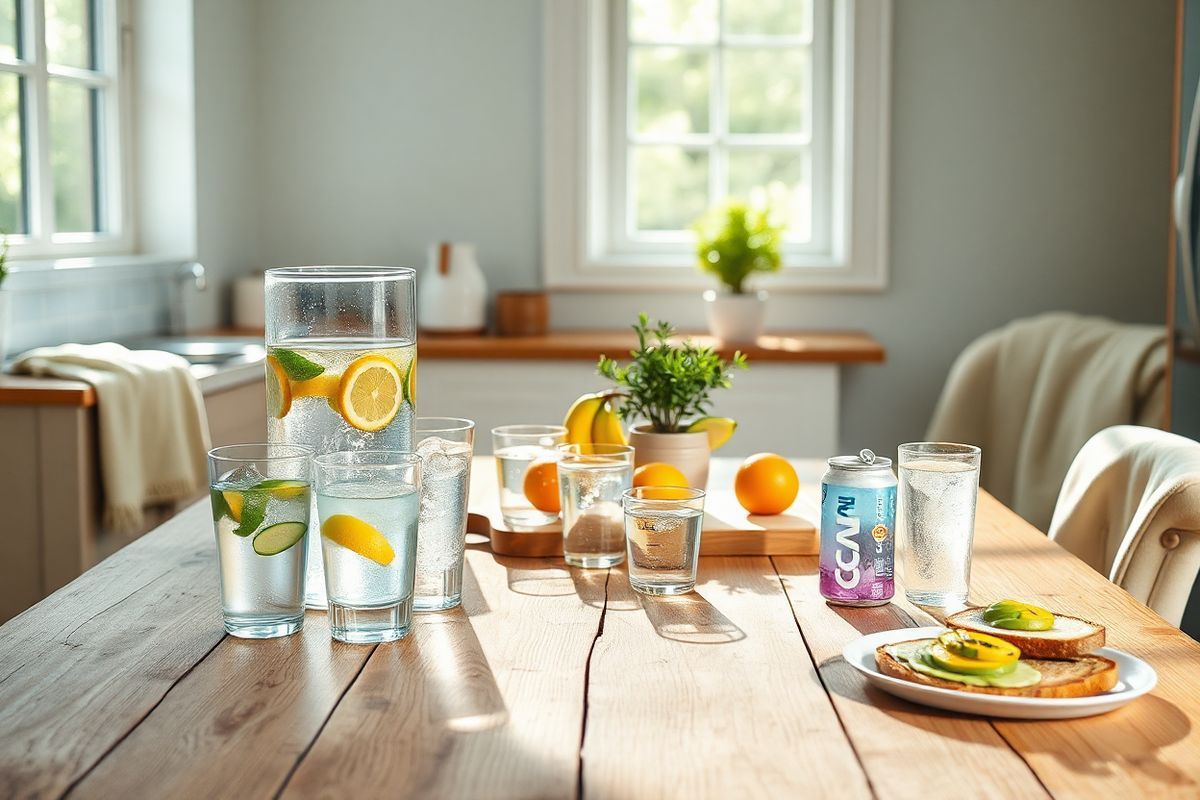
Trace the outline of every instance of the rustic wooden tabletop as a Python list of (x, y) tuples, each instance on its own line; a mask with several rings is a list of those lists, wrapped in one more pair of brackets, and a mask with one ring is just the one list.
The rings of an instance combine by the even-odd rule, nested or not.
[(7, 797), (490, 797), (1075, 797), (1198, 796), (1200, 785), (1200, 646), (984, 494), (980, 497), (972, 594), (979, 601), (1014, 596), (1107, 623), (1110, 643), (1150, 661), (1161, 677), (1154, 693), (1108, 715), (1071, 721), (1021, 722), (965, 717), (909, 704), (870, 688), (840, 657), (842, 646), (863, 633), (930, 623), (930, 616), (905, 602), (864, 610), (836, 609), (820, 600), (814, 556), (702, 558), (697, 592), (674, 599), (640, 597), (631, 591), (623, 568), (589, 571), (567, 568), (561, 560), (495, 557), (482, 542), (468, 546), (462, 609), (417, 617), (412, 634), (396, 644), (355, 646), (331, 642), (323, 613), (310, 613), (300, 635), (269, 641), (245, 641), (223, 635), (217, 597), (215, 552), (208, 507), (199, 503), (0, 628), (0, 796)]

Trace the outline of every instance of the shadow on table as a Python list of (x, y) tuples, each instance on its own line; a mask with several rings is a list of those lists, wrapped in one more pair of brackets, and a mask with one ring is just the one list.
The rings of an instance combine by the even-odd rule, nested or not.
[(659, 636), (666, 639), (695, 644), (727, 644), (747, 638), (745, 632), (699, 594), (694, 591), (686, 594), (673, 596), (640, 596), (641, 605)]
[[(1195, 789), (1194, 779), (1160, 759), (1158, 751), (1187, 737), (1191, 729), (1190, 720), (1173, 703), (1153, 695), (1147, 695), (1114, 712), (1083, 719), (1051, 722), (1041, 721), (996, 720), (994, 724), (1011, 744), (1023, 754), (1035, 753), (1050, 756), (1074, 773), (1102, 776), (1113, 774), (1115, 766), (1165, 786)], [(1081, 739), (1087, 746), (1078, 746)], [(1145, 786), (1147, 793), (1153, 790)]]
[(415, 625), (412, 644), (416, 663), (404, 668), (417, 671), (423, 676), (427, 711), (431, 720), (443, 724), (448, 730), (465, 733), (478, 732), (501, 726), (508, 720), (508, 709), (466, 611), (460, 607), (441, 612), (422, 614)]
[(863, 635), (909, 627), (920, 627), (923, 623), (916, 620), (902, 608), (892, 603), (871, 607), (852, 607), (829, 604), (829, 608)]

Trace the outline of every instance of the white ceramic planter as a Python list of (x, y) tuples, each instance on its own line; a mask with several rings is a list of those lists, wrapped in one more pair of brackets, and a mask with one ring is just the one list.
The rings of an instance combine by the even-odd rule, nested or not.
[(706, 315), (710, 334), (726, 343), (754, 343), (763, 332), (768, 294), (765, 290), (742, 294), (719, 293), (714, 290), (706, 290), (703, 295), (705, 301)]
[(634, 448), (634, 467), (653, 462), (663, 462), (677, 467), (687, 479), (690, 487), (704, 489), (707, 483), (710, 455), (707, 432), (656, 433), (649, 430), (650, 425), (634, 425), (630, 432), (630, 443)]

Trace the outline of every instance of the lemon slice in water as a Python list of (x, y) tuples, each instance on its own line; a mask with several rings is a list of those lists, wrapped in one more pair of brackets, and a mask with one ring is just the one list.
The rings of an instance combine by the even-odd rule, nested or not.
[(329, 517), (322, 523), (321, 530), (322, 536), (350, 550), (383, 566), (387, 566), (395, 558), (395, 552), (388, 540), (375, 527), (356, 517), (345, 514), (337, 514)]
[(402, 376), (393, 362), (384, 356), (376, 354), (367, 354), (357, 359), (346, 368), (339, 385), (337, 400), (338, 411), (348, 424), (362, 431), (375, 432), (382, 430), (395, 418), (403, 401)]

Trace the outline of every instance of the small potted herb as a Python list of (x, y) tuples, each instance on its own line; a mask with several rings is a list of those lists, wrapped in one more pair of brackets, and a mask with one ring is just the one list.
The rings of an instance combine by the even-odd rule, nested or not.
[(704, 295), (708, 325), (711, 333), (724, 342), (754, 342), (762, 332), (768, 295), (765, 290), (751, 291), (745, 284), (754, 273), (776, 272), (781, 266), (780, 244), (784, 226), (773, 223), (769, 208), (751, 208), (742, 201), (732, 200), (709, 211), (692, 226), (697, 238), (696, 252), (700, 269), (716, 276), (727, 291), (705, 290)]
[(746, 357), (738, 351), (728, 362), (710, 347), (697, 345), (690, 340), (673, 340), (674, 327), (662, 320), (652, 326), (647, 315), (641, 314), (633, 327), (638, 339), (638, 348), (630, 352), (631, 362), (625, 367), (606, 356), (600, 356), (598, 373), (614, 382), (625, 395), (619, 414), (627, 421), (645, 420), (630, 428), (630, 442), (635, 449), (635, 465), (661, 461), (676, 466), (687, 478), (690, 487), (702, 488), (706, 485), (710, 453), (731, 437), (737, 424), (731, 419), (706, 416), (711, 402), (710, 395), (714, 389), (731, 388), (731, 371), (746, 368)]

